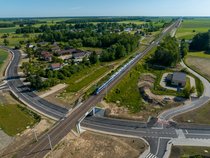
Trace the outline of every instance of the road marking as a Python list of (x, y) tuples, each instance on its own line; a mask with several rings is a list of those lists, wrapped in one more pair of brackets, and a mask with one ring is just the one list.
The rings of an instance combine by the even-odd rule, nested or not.
[(157, 155), (159, 150), (160, 144), (160, 138), (158, 138), (158, 144), (157, 149), (155, 155)]
[(158, 157), (154, 155), (151, 153), (150, 153), (145, 157), (148, 158), (158, 158)]
[[(102, 128), (103, 130), (103, 128), (108, 129), (112, 129), (120, 131), (124, 131), (136, 133), (148, 133), (144, 131), (137, 131), (125, 129), (121, 129), (112, 127), (108, 127), (108, 126), (105, 127), (101, 125), (91, 124), (89, 124), (89, 125)], [(82, 124), (81, 127), (83, 127)], [(87, 122), (86, 124), (88, 124)]]
[(185, 130), (186, 134), (188, 134), (188, 132), (189, 131)]
[(210, 134), (204, 134), (200, 133), (202, 134), (196, 133), (187, 133), (188, 135), (192, 135), (205, 136), (210, 136)]
[(179, 129), (177, 130), (176, 131), (176, 132), (178, 136), (178, 138), (186, 138), (184, 133), (183, 130)]

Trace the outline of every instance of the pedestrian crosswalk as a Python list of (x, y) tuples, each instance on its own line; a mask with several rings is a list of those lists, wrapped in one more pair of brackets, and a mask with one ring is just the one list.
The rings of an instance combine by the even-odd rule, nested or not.
[(147, 155), (145, 158), (159, 158), (151, 153), (150, 153), (148, 154)]

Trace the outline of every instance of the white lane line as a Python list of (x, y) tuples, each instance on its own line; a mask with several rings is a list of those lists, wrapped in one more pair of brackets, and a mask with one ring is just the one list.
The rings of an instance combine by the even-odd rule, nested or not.
[(160, 138), (158, 138), (158, 144), (157, 149), (155, 155), (157, 155), (159, 150), (160, 144)]
[(210, 136), (210, 134), (204, 134), (200, 133), (202, 134), (196, 133), (188, 133), (188, 135), (192, 135), (203, 136)]
[[(133, 131), (135, 130), (122, 129), (111, 127), (106, 126), (105, 129), (114, 129), (120, 131), (124, 131), (136, 133), (146, 133), (148, 132), (142, 131)], [(103, 125), (89, 124), (90, 125), (94, 127), (95, 125), (95, 127), (99, 127), (103, 129), (105, 127)], [(88, 124), (87, 122), (86, 124)], [(82, 125), (81, 124), (81, 126), (82, 126)]]
[(186, 134), (188, 134), (188, 132), (189, 131), (185, 130)]

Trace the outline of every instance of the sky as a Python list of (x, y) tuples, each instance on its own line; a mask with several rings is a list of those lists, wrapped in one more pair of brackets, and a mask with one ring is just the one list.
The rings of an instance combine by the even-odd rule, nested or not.
[(55, 17), (64, 16), (210, 16), (210, 0), (0, 0), (1, 7), (0, 12), (0, 17), (52, 17), (57, 16)]

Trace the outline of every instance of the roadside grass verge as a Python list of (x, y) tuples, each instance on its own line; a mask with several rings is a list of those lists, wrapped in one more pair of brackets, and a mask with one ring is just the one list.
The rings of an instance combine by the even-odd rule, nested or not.
[[(204, 86), (201, 80), (197, 77), (185, 69), (181, 70), (195, 79), (196, 89), (198, 97), (199, 97), (203, 94), (204, 90)], [(187, 64), (186, 65), (189, 67)], [(192, 68), (191, 66), (190, 68)]]
[(8, 52), (4, 51), (5, 50), (0, 49), (0, 68), (1, 70), (1, 66), (5, 63), (3, 62), (7, 59), (8, 55)]
[(174, 118), (175, 121), (182, 123), (188, 123), (203, 124), (208, 124), (209, 126), (210, 122), (210, 117), (209, 113), (210, 109), (210, 102), (208, 103), (201, 108), (194, 110), (184, 114), (182, 114)]
[[(171, 152), (170, 158), (179, 158), (177, 157), (184, 158), (194, 158), (209, 157), (210, 155), (210, 147), (195, 147), (179, 146), (173, 146)], [(209, 152), (204, 152), (207, 151)]]
[(6, 133), (11, 136), (15, 136), (16, 134), (20, 133), (25, 130), (27, 126), (32, 126), (36, 123), (40, 121), (41, 118), (38, 115), (19, 105), (4, 105), (0, 104), (0, 128)]

